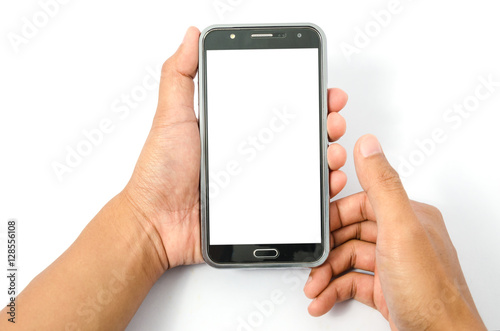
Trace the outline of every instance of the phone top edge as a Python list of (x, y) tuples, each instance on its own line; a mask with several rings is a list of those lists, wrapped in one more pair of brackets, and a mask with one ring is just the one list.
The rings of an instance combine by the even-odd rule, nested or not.
[(206, 36), (209, 32), (217, 30), (239, 29), (242, 28), (269, 28), (292, 27), (298, 27), (311, 28), (317, 32), (323, 45), (326, 46), (326, 36), (323, 30), (317, 25), (313, 23), (307, 22), (301, 23), (259, 23), (251, 24), (253, 23), (237, 24), (215, 24), (208, 26), (204, 29), (202, 31), (200, 35), (200, 46), (201, 46)]
[(255, 23), (233, 24), (213, 24), (208, 26), (202, 30), (201, 35), (205, 34), (207, 31), (215, 29), (240, 28), (246, 28), (257, 27), (255, 28), (268, 27), (311, 27), (315, 29), (324, 34), (322, 30), (319, 26), (314, 23), (306, 22), (299, 22), (295, 23)]

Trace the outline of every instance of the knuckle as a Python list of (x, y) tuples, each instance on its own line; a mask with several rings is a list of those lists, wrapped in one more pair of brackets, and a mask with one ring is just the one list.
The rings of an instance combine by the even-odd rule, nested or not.
[(162, 76), (164, 76), (171, 72), (171, 69), (174, 64), (174, 60), (173, 57), (170, 57), (164, 62), (162, 66), (161, 71)]
[(376, 181), (378, 185), (382, 187), (386, 190), (397, 190), (395, 191), (401, 190), (402, 186), (402, 183), (398, 173), (391, 167), (387, 167), (380, 172), (378, 174), (377, 179)]
[(440, 210), (436, 207), (432, 205), (427, 205), (429, 208), (431, 213), (442, 218), (442, 214)]
[(362, 230), (362, 223), (360, 222), (358, 223), (356, 223), (355, 230), (355, 239), (360, 240), (361, 240)]
[(430, 218), (430, 219), (435, 220), (442, 222), (444, 222), (444, 219), (442, 214), (440, 210), (436, 207), (435, 206), (424, 203), (412, 201), (412, 207), (417, 213), (421, 213), (424, 214)]
[(426, 205), (428, 215), (429, 214), (435, 217), (440, 220), (443, 220), (443, 217), (441, 212), (437, 207), (430, 205)]

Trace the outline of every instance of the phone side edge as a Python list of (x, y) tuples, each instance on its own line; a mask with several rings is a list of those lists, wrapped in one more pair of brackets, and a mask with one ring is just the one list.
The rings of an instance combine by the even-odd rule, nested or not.
[(327, 41), (324, 31), (318, 26), (312, 23), (308, 23), (312, 28), (316, 30), (321, 39), (321, 76), (321, 90), (322, 94), (321, 103), (322, 104), (321, 111), (321, 154), (322, 182), (322, 205), (323, 234), (324, 249), (322, 257), (316, 262), (311, 264), (311, 267), (319, 266), (325, 262), (329, 255), (330, 249), (329, 204), (330, 204), (329, 189), (329, 171), (327, 158), (328, 140), (327, 126), (328, 106), (328, 102), (327, 98), (328, 92), (328, 72)]
[(200, 163), (200, 216), (201, 229), (200, 234), (201, 238), (202, 254), (204, 261), (209, 265), (213, 267), (219, 267), (217, 263), (211, 259), (208, 253), (208, 212), (207, 189), (208, 174), (207, 173), (208, 160), (207, 149), (206, 111), (205, 102), (206, 77), (205, 58), (204, 54), (205, 52), (204, 42), (208, 33), (215, 28), (215, 24), (204, 29), (201, 33), (199, 39), (198, 77), (198, 119), (200, 135), (200, 148), (201, 152)]

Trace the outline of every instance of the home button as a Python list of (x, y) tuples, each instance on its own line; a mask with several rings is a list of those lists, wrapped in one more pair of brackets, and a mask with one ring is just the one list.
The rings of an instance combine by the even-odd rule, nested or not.
[(279, 255), (279, 251), (276, 249), (256, 249), (255, 251), (254, 249), (253, 255), (257, 258), (268, 258), (272, 259), (273, 258), (277, 258)]

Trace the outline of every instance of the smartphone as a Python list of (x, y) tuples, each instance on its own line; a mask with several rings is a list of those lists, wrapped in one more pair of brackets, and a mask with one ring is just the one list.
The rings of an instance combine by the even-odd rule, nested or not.
[(328, 141), (326, 127), (327, 108), (326, 93), (326, 40), (321, 28), (312, 24), (295, 24), (257, 25), (218, 25), (209, 27), (202, 32), (199, 41), (199, 120), (201, 144), (201, 162), (200, 189), (203, 257), (208, 264), (215, 267), (313, 267), (323, 263), (329, 254), (329, 199), (327, 153)]

